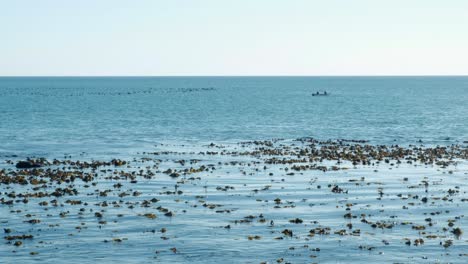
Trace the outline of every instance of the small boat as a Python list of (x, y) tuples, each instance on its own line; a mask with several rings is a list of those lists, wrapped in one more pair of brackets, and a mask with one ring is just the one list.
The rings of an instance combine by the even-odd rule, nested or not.
[(316, 93), (312, 93), (312, 96), (327, 96), (330, 94), (325, 91), (322, 93), (321, 93), (317, 91)]

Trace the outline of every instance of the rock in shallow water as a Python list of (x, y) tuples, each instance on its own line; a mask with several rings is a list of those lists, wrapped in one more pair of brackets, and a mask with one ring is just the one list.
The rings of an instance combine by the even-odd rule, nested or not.
[(16, 168), (21, 169), (25, 169), (41, 167), (41, 165), (33, 162), (31, 161), (19, 161), (18, 163), (17, 161)]

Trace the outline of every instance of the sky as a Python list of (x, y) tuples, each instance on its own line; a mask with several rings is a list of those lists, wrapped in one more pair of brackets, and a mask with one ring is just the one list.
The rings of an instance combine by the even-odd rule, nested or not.
[(53, 0), (0, 0), (0, 76), (169, 76), (282, 75), (468, 75), (468, 1), (464, 0), (271, 0), (85, 0), (74, 1)]

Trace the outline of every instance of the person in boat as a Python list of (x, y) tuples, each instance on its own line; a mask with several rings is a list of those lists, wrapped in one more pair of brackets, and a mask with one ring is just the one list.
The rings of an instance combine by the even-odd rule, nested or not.
[(324, 91), (324, 95), (327, 95), (327, 93), (328, 92)]

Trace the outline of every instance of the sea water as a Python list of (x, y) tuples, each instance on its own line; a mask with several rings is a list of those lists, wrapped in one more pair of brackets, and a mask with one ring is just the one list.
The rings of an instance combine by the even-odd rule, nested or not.
[[(195, 143), (208, 142), (232, 142), (278, 138), (292, 139), (308, 136), (324, 140), (341, 138), (369, 140), (372, 144), (407, 144), (416, 143), (420, 140), (427, 144), (454, 144), (468, 140), (468, 77), (82, 77), (8, 77), (0, 79), (0, 155), (30, 155), (55, 156), (85, 152), (97, 155), (113, 155), (144, 150), (159, 142)], [(311, 96), (318, 91), (326, 91), (330, 96)]]
[[(38, 200), (32, 199), (27, 204), (17, 203), (13, 206), (0, 205), (0, 225), (19, 234), (34, 234), (34, 239), (16, 247), (4, 240), (0, 242), (0, 263), (116, 263), (241, 263), (280, 262), (303, 263), (422, 262), (427, 263), (442, 262), (467, 263), (467, 234), (456, 240), (449, 231), (440, 234), (441, 227), (457, 217), (456, 226), (468, 232), (466, 194), (468, 178), (466, 161), (444, 170), (434, 165), (359, 166), (345, 170), (324, 172), (312, 170), (287, 176), (283, 165), (268, 165), (268, 171), (255, 164), (257, 157), (203, 155), (204, 151), (213, 149), (210, 144), (235, 151), (245, 151), (239, 142), (258, 140), (280, 139), (278, 144), (296, 144), (293, 139), (311, 137), (321, 140), (336, 139), (367, 140), (367, 144), (445, 146), (455, 144), (466, 145), (468, 136), (468, 77), (82, 77), (41, 77), (15, 78), (0, 78), (0, 168), (13, 169), (5, 160), (23, 160), (29, 157), (110, 161), (113, 157), (132, 160), (132, 166), (143, 168), (154, 164), (139, 160), (145, 157), (157, 158), (159, 171), (181, 166), (176, 161), (198, 159), (199, 164), (214, 165), (217, 170), (198, 174), (200, 178), (180, 184), (181, 195), (163, 194), (168, 190), (173, 191), (178, 180), (161, 173), (152, 179), (139, 179), (137, 183), (124, 183), (123, 190), (139, 190), (141, 196), (120, 198), (114, 191), (107, 198), (97, 195), (94, 189), (114, 189), (115, 180), (101, 178), (96, 187), (87, 187), (77, 181), (78, 197), (57, 198), (61, 204), (68, 199), (79, 199), (90, 206), (38, 207)], [(176, 216), (167, 218), (153, 208), (103, 207), (96, 205), (104, 201), (142, 202), (154, 198), (160, 199), (157, 205), (169, 208)], [(371, 228), (357, 220), (343, 219), (346, 203), (353, 203), (353, 213), (364, 213), (373, 221), (395, 221), (394, 229)], [(308, 237), (309, 230), (318, 226), (329, 227), (334, 231), (344, 229), (347, 222), (362, 230), (360, 237), (332, 235)], [(437, 239), (428, 239), (410, 226), (425, 224), (426, 217), (432, 217), (436, 227), (427, 227), (427, 232), (437, 234)], [(1, 198), (7, 198), (6, 193), (31, 191), (31, 186), (0, 185)], [(436, 200), (455, 188), (460, 191), (451, 201)], [(413, 239), (425, 238), (423, 246), (407, 246), (404, 239)], [(294, 237), (277, 240), (284, 228), (294, 230)], [(429, 203), (401, 199), (415, 195), (429, 197)], [(349, 193), (333, 194), (327, 186), (336, 185), (346, 189)], [(102, 209), (107, 224), (99, 224), (93, 213)], [(252, 223), (235, 224), (250, 214), (256, 217)], [(274, 198), (281, 198), (287, 207), (275, 208)], [(202, 206), (203, 203), (220, 205), (221, 212)], [(449, 239), (454, 239), (454, 246), (444, 248), (440, 244)], [(147, 219), (140, 214), (156, 212), (157, 219)], [(32, 225), (23, 221), (32, 218), (42, 219), (40, 223)], [(304, 224), (291, 224), (289, 219), (303, 218)], [(267, 219), (267, 223), (258, 223), (259, 213)], [(421, 183), (426, 181), (430, 183), (428, 194)], [(225, 186), (233, 187), (225, 192), (216, 188)], [(224, 166), (232, 161), (243, 163), (233, 166)], [(318, 91), (329, 96), (311, 96)], [(261, 239), (249, 240), (252, 235), (258, 235)], [(84, 215), (77, 210), (86, 207)], [(443, 212), (439, 215), (430, 216), (434, 212)], [(147, 154), (155, 151), (166, 154)], [(116, 237), (123, 242), (113, 242)]]

